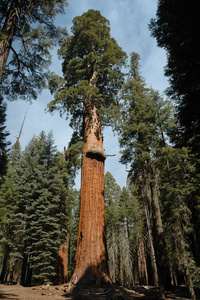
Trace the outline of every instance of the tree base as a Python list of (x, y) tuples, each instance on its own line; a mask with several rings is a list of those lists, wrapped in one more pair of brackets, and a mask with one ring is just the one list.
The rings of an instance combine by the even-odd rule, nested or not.
[(79, 277), (79, 275), (75, 273), (73, 275), (70, 281), (75, 284), (82, 285), (111, 285), (112, 283), (107, 274), (103, 272), (99, 272), (98, 270), (94, 270), (94, 268), (90, 267), (84, 272), (84, 274), (83, 275)]

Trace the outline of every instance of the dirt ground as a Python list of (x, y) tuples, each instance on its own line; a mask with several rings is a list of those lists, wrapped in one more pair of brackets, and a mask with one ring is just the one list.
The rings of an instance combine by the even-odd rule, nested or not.
[[(118, 286), (92, 286), (88, 287), (80, 286), (75, 286), (69, 283), (61, 285), (55, 286), (44, 285), (46, 286), (29, 287), (25, 287), (18, 285), (10, 285), (0, 284), (0, 299), (25, 300), (49, 300), (53, 299), (80, 300), (84, 299), (95, 300), (97, 299), (102, 300), (130, 300), (128, 299), (141, 300), (145, 299), (152, 300), (159, 299), (159, 293), (158, 288), (152, 287), (140, 287), (126, 288)], [(181, 287), (171, 292), (166, 292), (166, 299), (176, 300), (174, 299), (184, 300), (191, 299), (188, 295), (186, 287)], [(198, 296), (197, 299), (200, 299)]]

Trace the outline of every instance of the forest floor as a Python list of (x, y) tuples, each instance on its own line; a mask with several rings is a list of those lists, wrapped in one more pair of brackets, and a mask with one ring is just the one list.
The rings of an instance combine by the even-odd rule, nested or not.
[[(119, 286), (92, 286), (88, 287), (80, 286), (75, 286), (67, 282), (66, 284), (54, 286), (48, 286), (50, 285), (31, 287), (25, 287), (18, 285), (10, 285), (0, 284), (0, 299), (25, 300), (50, 300), (54, 299), (79, 300), (83, 300), (87, 299), (92, 300), (130, 300), (128, 299), (141, 300), (145, 299), (152, 300), (159, 299), (159, 293), (158, 288), (154, 287), (146, 286), (127, 288)], [(166, 299), (177, 300), (186, 300), (191, 298), (188, 295), (186, 287), (182, 286), (182, 287), (177, 288), (173, 291), (166, 292)], [(197, 297), (197, 299), (200, 299), (200, 293)]]

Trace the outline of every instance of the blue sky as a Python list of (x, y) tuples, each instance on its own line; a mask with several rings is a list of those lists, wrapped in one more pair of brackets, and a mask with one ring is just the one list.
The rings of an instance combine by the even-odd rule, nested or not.
[[(155, 39), (151, 37), (148, 28), (148, 24), (151, 18), (155, 16), (157, 5), (157, 0), (68, 0), (69, 5), (66, 9), (66, 14), (57, 16), (56, 24), (62, 27), (66, 26), (69, 32), (72, 25), (73, 18), (80, 15), (90, 9), (100, 10), (102, 15), (110, 21), (111, 32), (111, 36), (115, 38), (120, 47), (129, 55), (133, 51), (138, 53), (141, 58), (141, 74), (146, 82), (147, 86), (151, 86), (162, 93), (167, 88), (167, 80), (164, 76), (163, 69), (166, 64), (166, 56), (164, 51), (157, 47)], [(31, 104), (23, 101), (16, 101), (8, 103), (7, 110), (7, 128), (10, 133), (9, 139), (13, 143), (18, 135), (24, 116), (27, 110), (27, 114), (20, 142), (23, 150), (34, 135), (38, 135), (43, 130), (47, 133), (52, 129), (54, 138), (59, 151), (63, 151), (64, 146), (68, 146), (72, 132), (72, 130), (65, 119), (60, 117), (58, 113), (51, 115), (45, 112), (45, 108), (52, 98), (48, 90), (44, 90), (39, 96), (38, 99)], [(117, 154), (113, 157), (108, 157), (105, 163), (105, 170), (111, 173), (121, 187), (126, 184), (126, 178), (127, 176), (126, 167), (119, 163), (120, 156), (117, 136), (113, 136), (112, 130), (108, 128), (104, 132), (104, 147), (107, 154)], [(52, 61), (51, 70), (62, 76), (61, 67), (61, 62), (57, 57), (57, 49), (52, 50)], [(75, 187), (80, 188), (80, 176), (78, 176)]]

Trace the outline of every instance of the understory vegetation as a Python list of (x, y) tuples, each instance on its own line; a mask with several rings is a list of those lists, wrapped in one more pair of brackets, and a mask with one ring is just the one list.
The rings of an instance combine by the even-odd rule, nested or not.
[[(63, 9), (66, 1), (49, 1), (55, 11), (47, 18), (49, 10), (46, 5), (36, 4), (37, 18), (30, 14), (29, 7), (18, 7), (18, 13), (22, 16), (18, 24), (22, 26), (25, 14), (31, 17), (26, 27), (26, 39), (41, 40), (41, 57), (34, 67), (39, 76), (44, 80), (36, 85), (25, 80), (23, 63), (28, 68), (28, 64), (20, 60), (20, 55), (11, 47), (14, 57), (6, 66), (1, 65), (2, 83), (0, 101), (0, 282), (15, 282), (26, 286), (69, 282), (76, 266), (75, 258), (77, 246), (80, 206), (80, 191), (75, 188), (75, 178), (80, 169), (83, 158), (84, 141), (91, 131), (93, 120), (98, 126), (98, 134), (94, 134), (97, 139), (101, 132), (101, 125), (110, 125), (118, 136), (121, 153), (120, 163), (127, 165), (128, 174), (126, 186), (120, 187), (115, 179), (115, 174), (106, 173), (104, 194), (106, 231), (106, 247), (110, 282), (124, 286), (145, 285), (159, 286), (161, 298), (165, 296), (165, 290), (181, 285), (186, 285), (192, 299), (196, 299), (195, 291), (200, 288), (200, 241), (199, 237), (200, 223), (200, 164), (199, 143), (200, 131), (199, 102), (199, 83), (195, 81), (199, 76), (199, 36), (197, 41), (194, 24), (198, 23), (194, 9), (186, 1), (180, 6), (179, 1), (163, 1), (159, 0), (156, 18), (151, 20), (149, 27), (159, 46), (164, 48), (168, 54), (168, 58), (165, 75), (169, 77), (169, 87), (165, 96), (147, 85), (141, 74), (139, 53), (132, 52), (128, 60), (126, 55), (110, 35), (109, 21), (102, 17), (99, 11), (90, 10), (81, 16), (74, 18), (73, 35), (69, 36), (66, 31), (51, 26), (55, 15)], [(71, 116), (70, 125), (74, 130), (70, 143), (62, 152), (58, 151), (54, 141), (52, 132), (47, 133), (43, 131), (37, 136), (33, 136), (24, 150), (20, 147), (20, 134), (12, 146), (9, 142), (9, 134), (6, 129), (6, 107), (4, 99), (11, 94), (26, 99), (26, 90), (31, 86), (27, 99), (34, 98), (47, 82), (55, 99), (48, 104), (49, 111), (59, 110)], [(48, 50), (53, 46), (52, 36), (55, 35), (60, 47), (58, 53), (63, 59), (63, 78), (53, 73), (44, 75), (38, 64), (43, 61), (43, 67), (49, 65), (49, 51), (44, 52), (45, 44), (44, 29), (48, 38)], [(3, 1), (1, 15), (1, 24), (0, 47), (3, 52), (7, 51), (6, 41), (12, 44), (10, 28), (6, 21), (13, 6), (20, 1)], [(98, 158), (103, 166), (106, 155), (103, 150), (94, 147), (91, 159)], [(42, 15), (44, 28), (36, 29), (30, 27), (31, 22), (40, 20), (39, 11)], [(184, 47), (191, 50), (191, 40), (193, 42), (194, 56), (186, 51), (183, 62), (180, 58)], [(23, 39), (23, 32), (16, 28), (16, 39)], [(18, 20), (12, 15), (10, 21), (15, 28)], [(17, 73), (13, 70), (17, 60), (19, 64)], [(121, 73), (121, 68), (125, 65), (126, 60), (126, 74)], [(37, 49), (32, 50), (35, 58)], [(86, 52), (86, 40), (89, 46)], [(4, 60), (9, 55), (4, 53)], [(8, 10), (4, 9), (9, 2)], [(28, 41), (24, 40), (23, 48)], [(88, 152), (84, 155), (88, 158)]]

